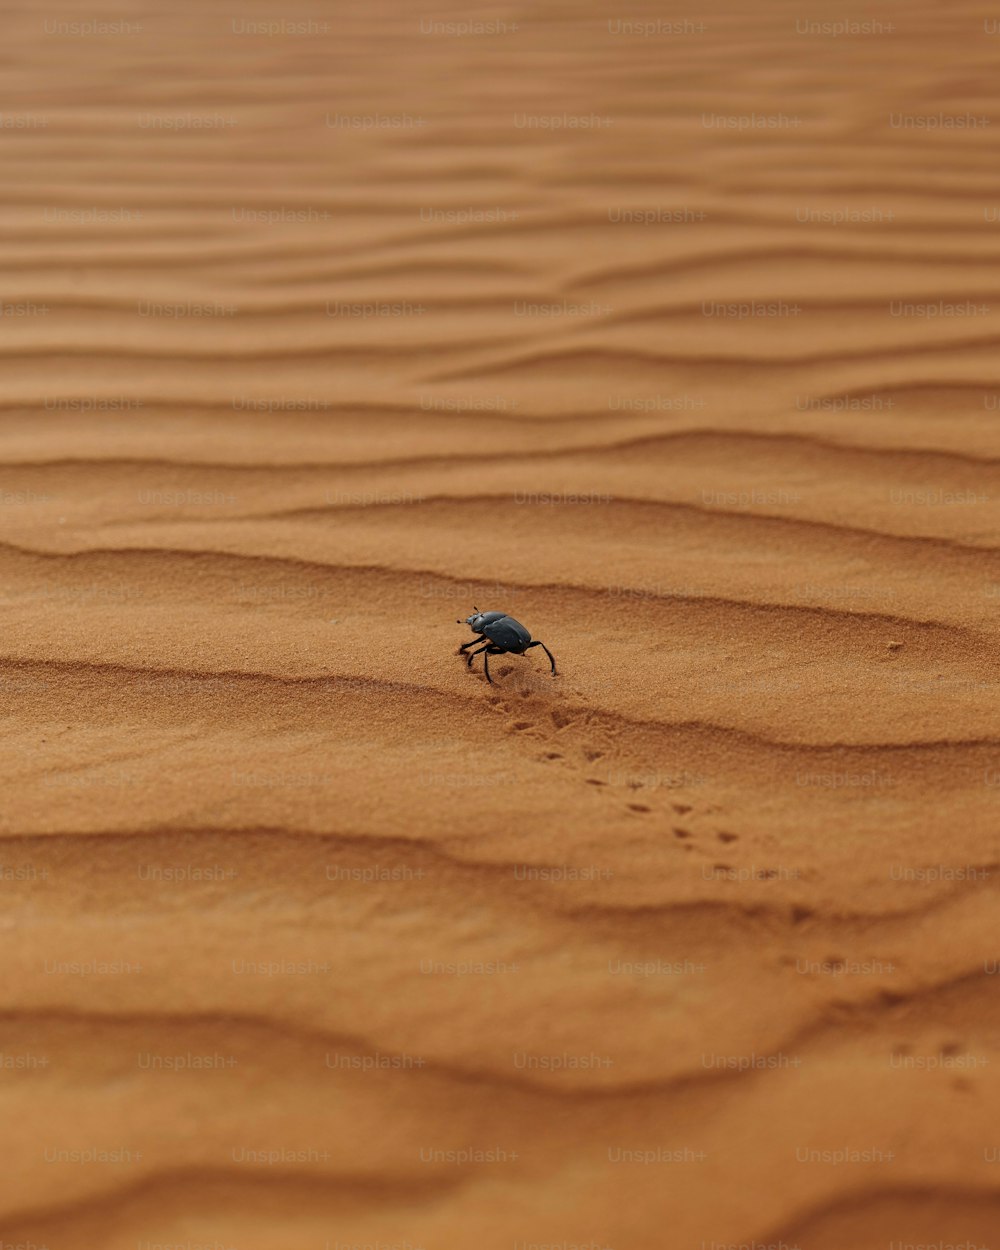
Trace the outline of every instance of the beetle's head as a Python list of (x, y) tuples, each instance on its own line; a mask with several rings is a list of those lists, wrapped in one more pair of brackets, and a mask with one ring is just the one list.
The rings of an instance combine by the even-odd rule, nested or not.
[[(475, 633), (481, 632), (482, 615), (477, 608), (473, 608), (473, 614), (466, 618), (464, 623), (467, 623)], [(455, 622), (458, 623), (463, 623), (461, 620)]]

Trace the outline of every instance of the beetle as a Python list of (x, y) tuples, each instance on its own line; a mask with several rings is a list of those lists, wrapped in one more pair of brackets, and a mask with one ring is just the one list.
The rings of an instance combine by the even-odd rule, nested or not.
[(484, 660), (484, 670), (488, 681), (493, 685), (488, 666), (488, 656), (508, 653), (520, 655), (529, 649), (540, 646), (549, 658), (553, 677), (557, 675), (555, 658), (541, 640), (532, 641), (531, 634), (524, 626), (504, 612), (496, 611), (481, 613), (474, 606), (473, 613), (465, 621), (477, 636), (459, 647), (459, 654), (478, 643), (484, 643), (478, 650), (470, 652), (467, 656), (467, 666), (471, 668), (472, 658), (482, 653)]

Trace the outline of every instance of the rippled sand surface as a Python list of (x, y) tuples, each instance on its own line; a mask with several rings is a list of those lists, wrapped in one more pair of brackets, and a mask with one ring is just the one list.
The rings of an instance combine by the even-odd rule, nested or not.
[[(1000, 585), (1000, 194), (995, 87), (1000, 28), (985, 5), (798, 10), (777, 0), (673, 12), (575, 3), (438, 13), (388, 0), (367, 4), (42, 11), (23, 2), (4, 17), (0, 240), (0, 779), (0, 1242), (59, 1250), (346, 1250), (716, 1249), (738, 1243), (860, 1250), (917, 1242), (995, 1244), (1000, 1223), (997, 620)], [(455, 656), (473, 606), (510, 611), (556, 654), (494, 658), (492, 686)]]

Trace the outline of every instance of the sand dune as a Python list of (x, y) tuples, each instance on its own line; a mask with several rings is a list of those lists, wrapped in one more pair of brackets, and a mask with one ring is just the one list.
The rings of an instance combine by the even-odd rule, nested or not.
[[(997, 21), (984, 5), (812, 9), (567, 5), (424, 14), (405, 4), (177, 9), (134, 2), (113, 11), (8, 12), (0, 138), (5, 173), (0, 233), (0, 708), (2, 712), (0, 1098), (0, 1247), (480, 1250), (716, 1250), (735, 1245), (867, 1250), (916, 1243), (992, 1245), (1000, 1219), (996, 906), (1000, 777), (996, 606), (1000, 598), (1000, 246), (994, 91)], [(495, 657), (493, 686), (455, 656), (472, 606), (510, 611), (558, 656)]]

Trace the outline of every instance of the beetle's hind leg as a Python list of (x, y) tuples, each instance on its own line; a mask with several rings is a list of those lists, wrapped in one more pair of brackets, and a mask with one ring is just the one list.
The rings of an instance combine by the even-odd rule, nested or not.
[(536, 640), (525, 646), (525, 651), (533, 647), (540, 646), (544, 650), (550, 661), (551, 668), (551, 672), (553, 676), (557, 675), (556, 670), (556, 663), (552, 654), (542, 641)]

